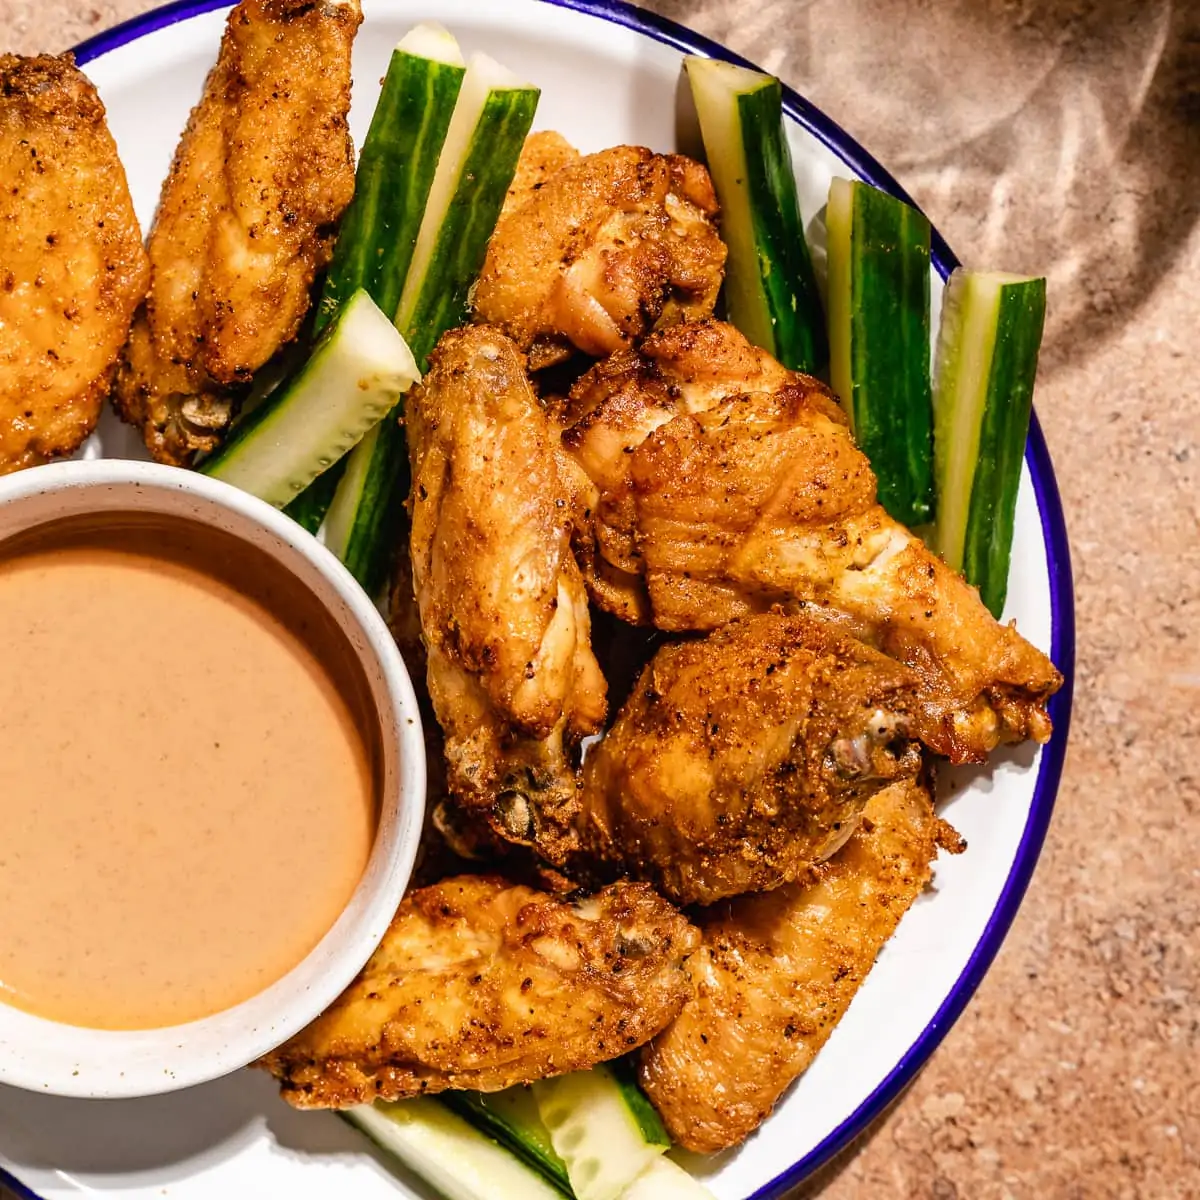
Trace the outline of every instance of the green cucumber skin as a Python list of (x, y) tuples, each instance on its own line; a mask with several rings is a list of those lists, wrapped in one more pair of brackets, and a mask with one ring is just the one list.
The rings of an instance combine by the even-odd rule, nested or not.
[(930, 227), (926, 218), (910, 206), (868, 186), (857, 185), (854, 193), (851, 240), (851, 314), (850, 351), (855, 438), (878, 476), (878, 500), (893, 518), (910, 527), (928, 523), (934, 516), (933, 423), (930, 366)]
[(387, 583), (405, 519), (404, 505), (411, 479), (405, 434), (398, 415), (402, 406), (398, 406), (381, 423), (363, 484), (361, 496), (342, 557), (344, 564), (370, 597), (377, 596)]
[(671, 1141), (658, 1113), (638, 1084), (636, 1070), (631, 1059), (623, 1058), (607, 1063), (615, 1079), (626, 1107), (636, 1122), (643, 1139), (647, 1145), (670, 1148)]
[[(459, 181), (439, 230), (430, 265), (436, 264), (423, 281), (410, 319), (402, 330), (420, 369), (425, 371), (428, 356), (444, 333), (469, 319), (469, 294), (482, 264), (535, 112), (539, 94), (534, 88), (491, 93), (485, 102)], [(398, 407), (385, 421), (374, 447), (362, 495), (347, 543), (345, 565), (369, 594), (374, 595), (387, 579), (404, 520), (402, 505), (410, 480), (407, 448)]]
[(420, 369), (424, 371), (428, 355), (445, 332), (464, 323), (469, 315), (469, 293), (483, 265), (487, 246), (499, 216), (538, 103), (539, 91), (533, 88), (493, 92), (485, 102), (459, 182), (438, 233), (431, 260), (438, 267), (424, 279), (411, 315), (402, 330)]
[(754, 91), (741, 93), (737, 98), (747, 171), (747, 181), (760, 276), (774, 334), (773, 356), (787, 368), (818, 376), (828, 367), (829, 353), (824, 314), (802, 222), (791, 155), (783, 130), (781, 84), (774, 79)]
[[(439, 63), (395, 49), (360, 156), (353, 199), (344, 216), (316, 316), (317, 329), (323, 326), (357, 287), (364, 287), (385, 313), (394, 315), (410, 264), (434, 172), (465, 73), (465, 67)], [(319, 531), (346, 467), (345, 457), (321, 475), (283, 510), (311, 534)]]
[(356, 289), (363, 286), (386, 314), (394, 314), (412, 256), (428, 190), (466, 69), (394, 50), (380, 95), (360, 156), (353, 199), (344, 216), (316, 317), (318, 330)]
[(488, 1096), (482, 1093), (466, 1091), (445, 1091), (436, 1098), (480, 1131), (502, 1144), (566, 1196), (573, 1196), (565, 1165), (550, 1145), (548, 1138), (535, 1140), (529, 1137), (511, 1121), (488, 1105)]
[(979, 443), (980, 450), (971, 492), (964, 549), (964, 573), (968, 581), (976, 585), (987, 608), (999, 620), (1006, 598), (1016, 502), (1032, 407), (1032, 398), (1045, 315), (1045, 279), (1006, 285), (1001, 290), (995, 345), (990, 369)]

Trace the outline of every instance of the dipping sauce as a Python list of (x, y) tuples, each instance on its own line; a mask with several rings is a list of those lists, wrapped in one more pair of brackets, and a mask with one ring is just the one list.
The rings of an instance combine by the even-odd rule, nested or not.
[(157, 1028), (211, 1015), (257, 994), (301, 962), (336, 921), (360, 880), (372, 846), (377, 817), (377, 729), (372, 735), (365, 679), (343, 634), (315, 598), (272, 559), (227, 535), (181, 520), (119, 516), (98, 527), (67, 521), (0, 546), (0, 1000), (65, 1023), (108, 1029)]

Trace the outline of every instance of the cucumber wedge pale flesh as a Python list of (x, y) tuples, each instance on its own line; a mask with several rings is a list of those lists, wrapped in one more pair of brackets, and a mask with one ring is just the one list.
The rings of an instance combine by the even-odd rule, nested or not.
[(505, 1148), (433, 1098), (419, 1097), (394, 1103), (378, 1102), (347, 1109), (340, 1115), (448, 1200), (562, 1200), (565, 1194)]
[(1016, 502), (1027, 435), (1045, 311), (1045, 278), (959, 270), (952, 275), (944, 296), (935, 372), (935, 456), (939, 502), (934, 544), (948, 564), (962, 571), (998, 619), (1006, 599)]
[(926, 525), (934, 516), (934, 490), (930, 353), (930, 227), (926, 218), (910, 206), (861, 182), (833, 179), (826, 211), (828, 243), (828, 311), (831, 384), (846, 410), (856, 439), (877, 474), (879, 501), (895, 519), (909, 526)]
[(201, 472), (239, 487), (280, 508), (353, 446), (392, 409), (397, 397), (420, 378), (413, 357), (400, 334), (363, 289), (358, 291), (342, 306), (317, 343), (306, 364), (293, 379), (240, 423), (224, 446), (200, 465)]
[(724, 288), (730, 320), (743, 334), (789, 368), (815, 374), (824, 371), (828, 358), (825, 322), (801, 216), (792, 162), (783, 124), (781, 84), (778, 79), (734, 64), (693, 56), (684, 61), (700, 122), (707, 160), (721, 206), (721, 231), (729, 250)]
[(669, 1140), (654, 1109), (627, 1073), (612, 1065), (601, 1065), (584, 1072), (577, 1072), (538, 1081), (531, 1086), (556, 1154), (564, 1161), (573, 1192), (579, 1200), (614, 1200), (669, 1147)]
[[(466, 321), (470, 290), (480, 269), (535, 111), (539, 93), (486, 55), (472, 57), (449, 125), (395, 318), (421, 367), (443, 333)], [(401, 504), (409, 483), (407, 452), (402, 429), (393, 421), (382, 427), (374, 441), (359, 448), (354, 457), (368, 461), (348, 463), (332, 504), (338, 509), (338, 537), (344, 560), (363, 586), (372, 594), (382, 585), (390, 568), (402, 519)]]
[(655, 1159), (621, 1194), (620, 1200), (714, 1200), (713, 1194), (707, 1187), (672, 1160), (664, 1156)]

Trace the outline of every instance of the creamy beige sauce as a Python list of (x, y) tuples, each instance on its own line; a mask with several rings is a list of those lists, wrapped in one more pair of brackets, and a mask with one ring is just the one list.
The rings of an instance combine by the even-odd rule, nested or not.
[(155, 1028), (210, 1015), (251, 997), (299, 963), (334, 923), (361, 878), (376, 830), (376, 754), (362, 735), (365, 690), (341, 634), (313, 600), (262, 555), (184, 521), (96, 531), (71, 529), (0, 552), (0, 999), (28, 1011), (71, 1024), (110, 1029)]

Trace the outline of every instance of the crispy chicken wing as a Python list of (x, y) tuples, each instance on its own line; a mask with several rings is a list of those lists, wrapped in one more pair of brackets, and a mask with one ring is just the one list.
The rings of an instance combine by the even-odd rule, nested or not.
[(411, 551), (413, 582), (428, 659), (428, 689), (445, 737), (450, 791), (461, 806), (486, 821), (502, 838), (535, 844), (550, 860), (561, 861), (571, 848), (578, 786), (570, 751), (583, 736), (598, 730), (606, 714), (605, 682), (590, 646), (590, 620), (584, 584), (569, 547), (573, 500), (549, 424), (526, 379), (524, 358), (499, 330), (476, 325), (447, 334), (435, 349), (428, 374), (407, 402), (408, 439), (413, 468)]
[(649, 337), (637, 353), (623, 351), (585, 374), (572, 391), (567, 411), (574, 421), (562, 441), (594, 485), (591, 526), (576, 538), (594, 600), (629, 619), (648, 619), (664, 630), (705, 630), (784, 602), (823, 615), (910, 666), (919, 676), (920, 703), (913, 711), (914, 730), (929, 747), (955, 761), (981, 761), (997, 744), (1031, 738), (1044, 742), (1052, 731), (1044, 703), (1063, 681), (1051, 662), (1016, 632), (992, 619), (973, 588), (879, 506), (871, 467), (854, 443), (839, 405), (818, 381), (786, 371), (726, 323), (709, 321), (680, 324)]
[[(408, 526), (406, 522), (402, 534), (403, 550), (396, 558), (388, 609), (389, 627), (409, 671), (420, 712), (426, 758), (426, 803), (425, 824), (413, 873), (414, 884), (421, 886), (476, 868), (485, 861), (495, 868), (502, 858), (508, 876), (541, 883), (549, 876), (533, 855), (501, 838), (470, 809), (463, 809), (449, 790), (445, 738), (433, 707), (427, 683), (428, 661), (421, 631), (420, 616), (413, 588)], [(555, 885), (547, 890), (565, 890)]]
[(380, 1098), (388, 1100), (453, 1088), (491, 1091), (594, 1065), (641, 1045), (673, 1019), (692, 992), (682, 962), (700, 943), (696, 928), (645, 885), (621, 883), (571, 903), (495, 877), (460, 876), (406, 895), (383, 941), (358, 978), (324, 1015), (259, 1063), (281, 1080), (283, 1097), (298, 1108), (343, 1108)]
[(806, 617), (771, 614), (752, 617), (702, 639), (659, 648), (603, 742), (591, 750), (584, 766), (583, 837), (585, 849), (619, 865), (625, 873), (650, 881), (679, 903), (704, 903), (802, 878), (849, 837), (869, 796), (892, 780), (918, 773), (922, 761), (918, 744), (908, 739), (905, 712), (912, 702), (915, 679), (909, 670), (869, 647)]
[(682, 155), (658, 155), (642, 147), (620, 146), (582, 157), (556, 132), (540, 132), (529, 137), (473, 296), (477, 320), (501, 326), (530, 356), (530, 366), (536, 370), (568, 356), (572, 347), (598, 357), (638, 339), (658, 324), (712, 313), (722, 279), (726, 250), (715, 229), (716, 197), (706, 168)]
[(348, 126), (352, 42), (362, 18), (358, 0), (243, 0), (230, 14), (217, 62), (190, 117), (161, 196), (149, 242), (152, 276), (149, 296), (134, 325), (119, 376), (116, 401), (123, 418), (139, 426), (154, 458), (181, 465), (219, 444), (251, 375), (298, 332), (308, 309), (313, 279), (330, 257), (337, 220), (353, 195), (354, 161)]
[(686, 964), (697, 991), (677, 1019), (642, 1052), (641, 1081), (675, 1141), (693, 1151), (714, 1152), (738, 1144), (765, 1119), (789, 1084), (806, 1070), (842, 1016), (898, 922), (928, 882), (938, 843), (961, 850), (957, 836), (935, 818), (926, 787), (911, 779), (881, 790), (869, 801), (861, 824), (845, 846), (810, 881), (716, 905), (701, 916), (704, 945)]
[(0, 54), (0, 315), (0, 475), (75, 451), (95, 427), (133, 312), (146, 290), (149, 269), (126, 179), (95, 87), (74, 65), (71, 55), (24, 57)]

